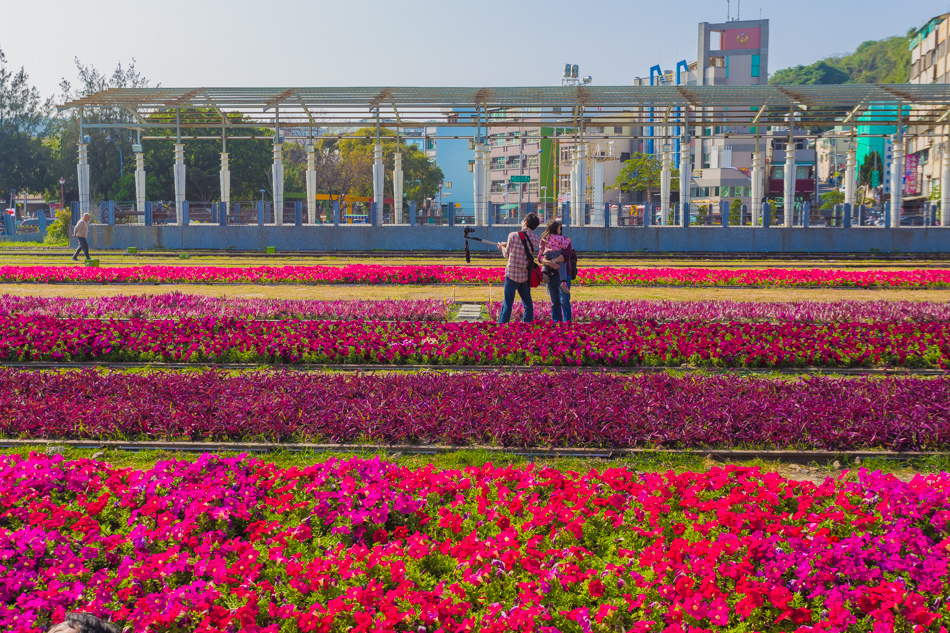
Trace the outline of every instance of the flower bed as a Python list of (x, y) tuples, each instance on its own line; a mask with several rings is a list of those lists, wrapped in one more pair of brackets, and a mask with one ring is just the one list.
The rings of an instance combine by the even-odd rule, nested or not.
[(211, 297), (174, 292), (165, 294), (83, 298), (21, 296), (7, 295), (0, 296), (0, 315), (38, 315), (77, 318), (131, 318), (154, 319), (215, 317), (246, 319), (361, 320), (446, 321), (449, 311), (448, 304), (440, 300), (341, 300), (333, 301)]
[(284, 631), (634, 631), (767, 630), (771, 631), (940, 630), (950, 623), (943, 600), (949, 590), (950, 474), (918, 476), (906, 484), (891, 476), (862, 472), (857, 481), (795, 482), (751, 468), (715, 468), (706, 474), (636, 474), (620, 467), (581, 475), (547, 468), (481, 467), (458, 471), (412, 470), (376, 460), (329, 461), (306, 468), (282, 469), (253, 460), (203, 456), (195, 463), (164, 461), (147, 471), (118, 470), (100, 462), (36, 456), (0, 458), (0, 628), (6, 631), (38, 633), (69, 610), (87, 610), (143, 633), (235, 631), (265, 633)]
[[(83, 298), (0, 295), (0, 315), (39, 315), (68, 318), (168, 319), (216, 317), (268, 320), (349, 320), (446, 321), (450, 304), (440, 300), (340, 300), (334, 301), (212, 297), (172, 292), (158, 295), (129, 295)], [(950, 321), (950, 304), (920, 301), (836, 301), (832, 302), (676, 301), (635, 300), (631, 301), (582, 301), (571, 304), (575, 321), (654, 321), (797, 322), (810, 323), (851, 322)], [(490, 321), (497, 320), (500, 304), (489, 304)], [(548, 320), (551, 314), (539, 304), (535, 312), (538, 318)], [(523, 307), (517, 302), (513, 310), (513, 319), (520, 319)]]
[[(783, 302), (732, 301), (728, 300), (704, 301), (634, 300), (630, 301), (587, 301), (571, 302), (572, 316), (575, 321), (710, 321), (743, 322), (766, 321), (778, 323), (795, 322), (815, 323), (850, 322), (950, 321), (950, 304), (919, 301), (849, 301), (821, 302), (817, 301)], [(551, 316), (544, 303), (535, 305), (535, 318), (549, 320)], [(489, 307), (489, 319), (496, 321), (500, 311), (500, 303), (491, 303)], [(513, 306), (512, 319), (520, 319), (524, 310), (519, 301)]]
[[(0, 282), (68, 283), (183, 283), (212, 284), (216, 283), (365, 284), (500, 283), (504, 280), (504, 267), (471, 267), (436, 265), (348, 265), (344, 266), (221, 267), (205, 266), (140, 266), (108, 268), (29, 266), (0, 266)], [(829, 269), (776, 269), (646, 268), (582, 266), (575, 283), (587, 285), (764, 286), (770, 287), (805, 286), (836, 287), (878, 287), (917, 288), (950, 286), (950, 270), (850, 271)]]
[(33, 372), (0, 369), (0, 437), (99, 440), (242, 441), (354, 443), (368, 440), (385, 444), (417, 444), (629, 448), (635, 447), (816, 449), (842, 451), (864, 449), (935, 451), (950, 449), (950, 378), (835, 379), (819, 377), (794, 381), (734, 376), (674, 376), (664, 373), (627, 376), (612, 374), (561, 372), (434, 373), (360, 376), (283, 372), (251, 372), (234, 375), (217, 371), (178, 373)]
[(450, 323), (347, 321), (253, 321), (211, 317), (173, 321), (140, 320), (110, 321), (70, 319), (26, 315), (0, 316), (0, 361), (77, 361), (255, 363), (362, 363), (381, 364), (662, 366), (781, 367), (810, 366), (841, 367), (879, 366), (946, 367), (950, 351), (950, 323), (802, 324), (676, 322), (663, 324), (649, 322), (591, 323), (558, 328), (552, 323), (497, 325), (489, 323)]

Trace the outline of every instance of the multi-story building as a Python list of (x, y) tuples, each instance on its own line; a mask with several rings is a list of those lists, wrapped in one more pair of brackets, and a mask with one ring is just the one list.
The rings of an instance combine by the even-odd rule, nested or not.
[[(906, 219), (901, 223), (916, 223), (921, 216), (926, 205), (936, 202), (939, 197), (941, 186), (950, 186), (950, 183), (941, 183), (941, 165), (942, 151), (948, 151), (947, 142), (948, 128), (942, 125), (941, 129), (917, 129), (906, 139), (903, 192), (903, 212)], [(912, 35), (910, 40), (911, 62), (909, 82), (915, 84), (950, 83), (950, 62), (948, 58), (948, 34), (950, 30), (950, 12), (930, 19)]]

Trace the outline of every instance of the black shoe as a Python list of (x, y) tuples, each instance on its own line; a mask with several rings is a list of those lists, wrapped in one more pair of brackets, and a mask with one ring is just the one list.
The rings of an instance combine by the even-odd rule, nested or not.
[(74, 261), (79, 261), (77, 257), (75, 256), (74, 255), (71, 259)]

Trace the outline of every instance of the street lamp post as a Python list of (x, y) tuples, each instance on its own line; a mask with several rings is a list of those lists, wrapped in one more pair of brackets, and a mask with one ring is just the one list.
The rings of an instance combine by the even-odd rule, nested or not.
[(546, 213), (546, 194), (547, 186), (540, 186), (541, 197), (540, 195), (543, 213)]
[(107, 135), (106, 140), (115, 144), (119, 152), (120, 156), (120, 180), (124, 176), (123, 163), (123, 156), (121, 147), (118, 142), (112, 139), (111, 140), (111, 136)]
[(65, 209), (64, 196), (64, 185), (66, 181), (65, 178), (61, 177), (60, 176), (59, 183), (61, 187), (61, 209)]

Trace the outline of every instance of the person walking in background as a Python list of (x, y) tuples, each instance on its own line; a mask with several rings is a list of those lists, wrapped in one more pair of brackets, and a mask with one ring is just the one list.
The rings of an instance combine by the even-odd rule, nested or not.
[(73, 230), (73, 236), (77, 238), (79, 244), (72, 258), (74, 261), (78, 261), (78, 254), (83, 251), (86, 259), (90, 259), (89, 249), (87, 241), (90, 221), (91, 217), (89, 213), (84, 213), (80, 221), (75, 226)]
[(571, 323), (572, 319), (570, 286), (574, 272), (571, 265), (573, 249), (570, 239), (563, 236), (563, 224), (558, 221), (552, 221), (546, 228), (540, 239), (541, 263), (552, 272), (547, 275), (547, 287), (552, 304), (551, 309), (552, 321), (557, 322), (566, 322)]
[(535, 213), (528, 213), (522, 221), (522, 230), (510, 233), (506, 242), (498, 245), (502, 253), (507, 259), (505, 273), (504, 296), (502, 307), (499, 316), (498, 323), (509, 323), (513, 306), (515, 293), (519, 295), (524, 306), (523, 322), (528, 323), (533, 321), (533, 303), (531, 293), (529, 264), (535, 260), (539, 241), (533, 231), (540, 225), (540, 217)]

